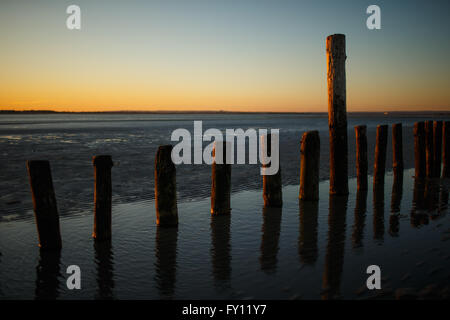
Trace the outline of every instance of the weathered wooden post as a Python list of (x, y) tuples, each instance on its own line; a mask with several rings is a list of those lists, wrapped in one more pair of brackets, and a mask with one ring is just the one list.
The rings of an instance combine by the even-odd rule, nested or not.
[(424, 122), (416, 122), (414, 125), (414, 137), (415, 159), (415, 179), (423, 179), (426, 175), (426, 158), (425, 135), (425, 129)]
[(387, 144), (388, 126), (386, 125), (377, 125), (376, 142), (375, 152), (374, 171), (374, 178), (373, 183), (374, 189), (384, 187), (385, 168), (386, 162), (386, 152)]
[(404, 168), (403, 156), (402, 135), (402, 125), (401, 123), (397, 123), (392, 125), (392, 138), (393, 160), (393, 167), (394, 175), (397, 175), (402, 173)]
[(346, 52), (345, 35), (341, 34), (327, 36), (326, 44), (327, 64), (328, 100), (328, 117), (330, 141), (330, 194), (343, 195), (348, 194), (348, 159), (346, 97), (346, 74), (345, 70)]
[(443, 125), (443, 175), (442, 173), (443, 178), (450, 178), (450, 121), (445, 121)]
[(427, 178), (430, 178), (434, 176), (434, 147), (433, 126), (433, 121), (429, 120), (425, 122), (425, 135), (426, 157), (426, 174)]
[[(281, 172), (281, 168), (279, 168), (277, 173), (273, 175), (263, 175), (263, 191), (264, 207), (282, 207), (282, 189)], [(261, 145), (263, 149), (263, 154), (266, 154), (269, 158), (271, 155), (272, 145), (271, 138), (271, 134), (266, 135), (261, 135)], [(270, 163), (263, 165), (263, 167), (270, 167)]]
[(39, 247), (44, 250), (56, 250), (61, 248), (62, 244), (60, 232), (59, 217), (52, 179), (50, 165), (49, 161), (43, 160), (29, 160), (26, 164), (31, 188), (33, 205), (37, 227), (39, 242)]
[(176, 169), (171, 157), (172, 145), (159, 146), (155, 160), (155, 201), (157, 225), (162, 227), (179, 225), (178, 224), (177, 196), (176, 191)]
[[(230, 201), (231, 193), (231, 159), (228, 159), (231, 152), (231, 144), (227, 142), (216, 141), (214, 145), (213, 154), (214, 159), (212, 165), (212, 178), (211, 201), (211, 214), (214, 215), (231, 214), (231, 205)], [(222, 152), (218, 152), (220, 147)]]
[(319, 173), (320, 151), (320, 140), (318, 131), (310, 131), (303, 134), (301, 145), (301, 161), (300, 184), (299, 199), (303, 200), (314, 201), (319, 200)]
[(112, 194), (111, 169), (114, 164), (110, 155), (100, 155), (98, 156), (94, 156), (92, 160), (93, 161), (95, 182), (94, 191), (94, 223), (93, 238), (100, 241), (111, 239), (111, 229), (112, 219), (111, 215), (112, 205), (111, 206)]
[(366, 134), (367, 130), (365, 125), (355, 126), (356, 148), (356, 158), (357, 180), (357, 190), (367, 190), (368, 186), (368, 176), (367, 178), (368, 170), (367, 145), (367, 136)]
[(441, 173), (442, 153), (442, 140), (443, 122), (441, 121), (434, 121), (433, 126), (433, 137), (434, 163), (433, 168), (434, 166), (434, 174), (433, 176), (437, 178), (440, 177)]

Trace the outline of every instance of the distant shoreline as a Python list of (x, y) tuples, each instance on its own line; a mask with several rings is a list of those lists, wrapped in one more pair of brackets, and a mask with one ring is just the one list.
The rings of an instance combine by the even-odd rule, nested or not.
[[(284, 114), (288, 115), (291, 114), (299, 115), (303, 114), (308, 115), (308, 114), (327, 115), (327, 112), (285, 112), (253, 111), (206, 111), (195, 110), (189, 111), (173, 110), (139, 111), (65, 111), (43, 110), (0, 110), (0, 114)], [(450, 111), (431, 111), (382, 111), (378, 112), (366, 111), (350, 111), (347, 113), (351, 116), (366, 116), (371, 114), (376, 115), (384, 114), (387, 116), (391, 115), (402, 116), (402, 115), (409, 116), (429, 114), (438, 115), (440, 114), (445, 115), (450, 115)]]

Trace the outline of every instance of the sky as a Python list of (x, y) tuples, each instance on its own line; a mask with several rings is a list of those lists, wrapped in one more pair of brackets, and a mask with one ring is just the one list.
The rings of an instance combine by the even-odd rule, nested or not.
[[(423, 1), (331, 0), (302, 1), (298, 0), (165, 0), (161, 1), (69, 0), (0, 0), (0, 110), (47, 109), (61, 111), (216, 110), (239, 111), (327, 112), (327, 95), (325, 42), (328, 34), (345, 33), (347, 44), (347, 111), (363, 111), (450, 110), (450, 35), (450, 0)], [(81, 30), (69, 30), (66, 26), (66, 8), (73, 3), (81, 8)], [(366, 8), (374, 3), (381, 8), (381, 30), (368, 30)]]

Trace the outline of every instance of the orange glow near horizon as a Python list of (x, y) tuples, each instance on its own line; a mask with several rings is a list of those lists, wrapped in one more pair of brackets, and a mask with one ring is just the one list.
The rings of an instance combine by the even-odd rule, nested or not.
[[(444, 11), (425, 2), (420, 4), (435, 14), (418, 21), (413, 12), (407, 12), (393, 3), (385, 3), (384, 10), (391, 13), (391, 19), (384, 19), (382, 30), (370, 31), (364, 25), (365, 12), (359, 6), (329, 1), (325, 9), (314, 1), (290, 2), (280, 7), (276, 2), (258, 3), (254, 2), (176, 1), (176, 5), (157, 1), (147, 1), (130, 4), (111, 0), (104, 3), (80, 0), (83, 23), (80, 31), (70, 31), (65, 27), (66, 3), (44, 0), (30, 2), (12, 1), (2, 3), (0, 13), (0, 35), (2, 50), (0, 65), (0, 110), (109, 111), (196, 111), (327, 112), (325, 40), (327, 35), (334, 33), (346, 33), (347, 59), (347, 111), (411, 111), (450, 110), (449, 41), (443, 40), (449, 23)], [(443, 15), (446, 19), (439, 19), (434, 15)]]

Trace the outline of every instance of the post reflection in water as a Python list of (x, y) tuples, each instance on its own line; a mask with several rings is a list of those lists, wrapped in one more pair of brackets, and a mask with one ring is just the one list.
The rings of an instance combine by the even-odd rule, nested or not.
[(426, 208), (428, 211), (429, 215), (432, 220), (437, 218), (438, 214), (439, 200), (439, 179), (427, 179), (425, 185), (425, 202)]
[(36, 279), (35, 300), (49, 300), (56, 299), (59, 295), (59, 288), (60, 282), (59, 278), (61, 275), (60, 269), (61, 261), (61, 250), (44, 250), (40, 249), (40, 255), (38, 265), (36, 269), (37, 274)]
[(414, 183), (413, 200), (413, 204), (411, 212), (411, 216), (410, 220), (413, 227), (418, 227), (423, 224), (428, 224), (428, 215), (426, 214), (425, 195), (424, 197), (425, 189), (425, 181), (419, 178), (415, 178)]
[(403, 170), (397, 172), (394, 171), (394, 177), (392, 189), (391, 202), (391, 212), (389, 220), (389, 234), (396, 237), (399, 233), (399, 227), (400, 207), (403, 194)]
[(448, 188), (444, 181), (442, 184), (441, 188), (439, 204), (439, 210), (438, 208), (439, 215), (444, 215), (447, 210), (448, 206), (448, 202), (449, 198)]
[[(2, 285), (1, 287), (2, 283), (0, 281), (0, 296), (4, 297), (2, 296), (4, 296), (2, 289)], [(0, 251), (0, 264), (1, 262), (2, 254)]]
[(322, 299), (332, 299), (339, 298), (340, 294), (340, 285), (343, 271), (345, 244), (346, 214), (347, 208), (348, 196), (340, 196), (330, 195), (329, 206), (329, 212), (328, 221), (329, 227), (327, 249), (325, 257), (325, 265), (323, 277), (322, 291), (321, 295)]
[(95, 259), (96, 268), (97, 272), (97, 286), (96, 299), (114, 299), (114, 278), (113, 280), (114, 273), (113, 264), (114, 266), (111, 240), (107, 240), (105, 241), (94, 241)]
[(263, 218), (261, 250), (261, 255), (259, 260), (261, 266), (261, 270), (269, 274), (276, 272), (277, 264), (277, 256), (279, 249), (279, 241), (281, 225), (282, 210), (281, 208), (263, 207)]
[(384, 227), (385, 229), (384, 222), (384, 185), (382, 186), (378, 186), (373, 189), (373, 227), (374, 239), (381, 241), (383, 241), (384, 237)]
[(228, 215), (211, 215), (211, 228), (212, 246), (211, 250), (212, 264), (212, 269), (215, 285), (218, 289), (225, 289), (230, 287), (231, 267), (231, 246), (230, 242), (231, 236), (230, 237), (231, 215), (227, 214)]
[(168, 299), (172, 298), (175, 291), (176, 275), (177, 240), (178, 236), (178, 227), (160, 227), (158, 226), (156, 230), (156, 248), (155, 253), (156, 257), (155, 268), (156, 269), (155, 276), (156, 284), (162, 299)]
[(362, 242), (364, 235), (365, 220), (366, 216), (367, 206), (367, 198), (368, 190), (366, 189), (364, 190), (360, 189), (357, 190), (354, 216), (354, 222), (352, 236), (352, 244), (353, 248), (358, 248), (363, 246)]
[(314, 264), (318, 257), (318, 215), (319, 201), (307, 201), (299, 200), (300, 223), (299, 230), (298, 251), (299, 249), (300, 262), (306, 264)]

